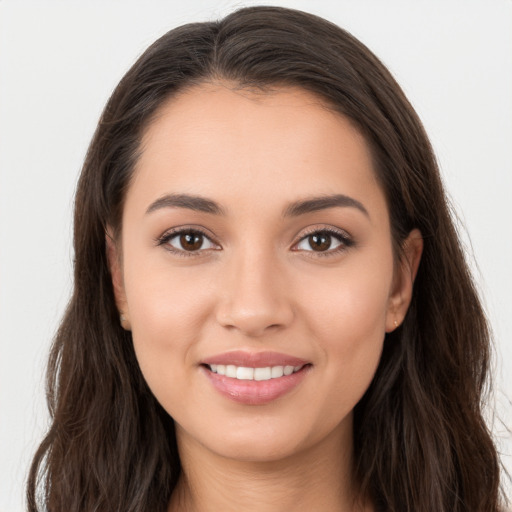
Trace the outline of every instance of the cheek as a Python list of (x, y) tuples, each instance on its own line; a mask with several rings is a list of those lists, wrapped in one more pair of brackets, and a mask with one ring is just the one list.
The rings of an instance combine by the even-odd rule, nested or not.
[(345, 269), (326, 278), (304, 283), (302, 295), (306, 298), (302, 300), (304, 314), (322, 339), (331, 339), (336, 332), (343, 339), (361, 342), (369, 337), (376, 335), (384, 337), (386, 316), (388, 308), (392, 274), (392, 265), (388, 264), (380, 271), (373, 271), (368, 267)]
[[(131, 266), (125, 265), (125, 284), (130, 317), (134, 328), (134, 332), (139, 331), (145, 337), (156, 340), (163, 338), (170, 342), (169, 333), (174, 332), (197, 334), (211, 306), (212, 291), (208, 276), (202, 271), (197, 268), (187, 269), (174, 269), (164, 261), (163, 263), (157, 262), (142, 269), (135, 261)], [(175, 343), (184, 338), (181, 336), (173, 337)]]
[(197, 361), (196, 347), (201, 339), (206, 321), (210, 314), (212, 293), (205, 276), (198, 275), (198, 270), (189, 270), (171, 271), (168, 265), (156, 263), (146, 266), (136, 265), (139, 260), (125, 261), (125, 286), (129, 313), (131, 322), (134, 347), (139, 365), (148, 384), (157, 398), (167, 410), (172, 410), (173, 395), (181, 395), (180, 387), (187, 385), (187, 369)]
[(329, 399), (340, 402), (340, 408), (347, 411), (353, 408), (365, 392), (373, 377), (380, 360), (385, 334), (387, 309), (392, 278), (392, 257), (388, 261), (380, 262), (373, 267), (369, 265), (351, 266), (350, 271), (340, 271), (335, 278), (316, 280), (316, 286), (311, 282), (305, 284), (302, 293), (308, 299), (303, 301), (302, 316), (305, 320), (311, 337), (316, 340), (326, 371), (326, 381), (332, 383)]

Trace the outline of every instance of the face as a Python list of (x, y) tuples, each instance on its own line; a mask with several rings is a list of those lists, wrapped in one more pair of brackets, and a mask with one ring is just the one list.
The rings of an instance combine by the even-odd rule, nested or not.
[(367, 143), (349, 121), (323, 107), (319, 98), (299, 89), (284, 88), (268, 94), (231, 90), (225, 83), (194, 86), (165, 104), (144, 135), (141, 156), (125, 201), (121, 241), (109, 250), (117, 303), (132, 333), (135, 350), (143, 374), (156, 398), (176, 422), (178, 442), (194, 444), (221, 456), (246, 460), (275, 460), (344, 436), (348, 439), (352, 426), (352, 410), (370, 384), (380, 358), (385, 334), (403, 320), (410, 296), (412, 272), (395, 268), (386, 200), (376, 180)]

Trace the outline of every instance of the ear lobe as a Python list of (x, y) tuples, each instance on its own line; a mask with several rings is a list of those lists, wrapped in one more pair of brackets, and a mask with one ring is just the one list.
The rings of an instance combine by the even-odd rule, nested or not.
[(421, 232), (417, 229), (413, 229), (409, 234), (403, 245), (403, 254), (395, 272), (392, 292), (390, 296), (386, 320), (386, 332), (391, 332), (395, 329), (402, 323), (404, 319), (412, 299), (413, 287), (419, 266), (423, 249), (423, 240)]
[(105, 235), (107, 258), (112, 281), (114, 295), (117, 308), (120, 313), (120, 321), (123, 328), (127, 330), (131, 328), (130, 323), (126, 297), (125, 293), (123, 276), (121, 258), (117, 243), (113, 237), (112, 230), (108, 228)]

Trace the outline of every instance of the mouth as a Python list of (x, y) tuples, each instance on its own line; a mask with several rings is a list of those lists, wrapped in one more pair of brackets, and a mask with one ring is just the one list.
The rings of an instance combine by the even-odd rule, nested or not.
[(277, 379), (298, 372), (308, 364), (294, 366), (290, 365), (281, 365), (261, 367), (249, 367), (232, 365), (216, 364), (211, 364), (204, 366), (210, 370), (210, 371), (219, 375), (239, 380), (256, 381), (267, 381), (273, 379)]
[(313, 365), (309, 362), (295, 357), (271, 352), (261, 353), (248, 353), (240, 351), (222, 354), (203, 361), (200, 366), (215, 390), (231, 401), (247, 405), (263, 405), (271, 402), (295, 390), (305, 379)]

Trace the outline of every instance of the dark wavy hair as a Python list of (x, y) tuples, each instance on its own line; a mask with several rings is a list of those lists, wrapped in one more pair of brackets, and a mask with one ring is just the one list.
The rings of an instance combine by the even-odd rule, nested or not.
[(106, 252), (106, 226), (120, 233), (123, 202), (140, 150), (141, 136), (161, 105), (179, 91), (196, 84), (222, 80), (263, 91), (282, 86), (298, 86), (322, 98), (328, 107), (353, 121), (371, 148), (377, 177), (387, 199), (396, 256), (411, 229), (418, 228), (424, 236), (424, 248), (410, 307), (402, 326), (386, 336), (381, 361), (371, 385), (354, 411), (355, 474), (363, 494), (370, 497), (378, 510), (420, 512), (497, 512), (500, 503), (499, 466), (496, 450), (481, 412), (486, 400), (490, 345), (489, 329), (452, 220), (433, 151), (418, 116), (387, 69), (361, 42), (334, 24), (305, 12), (275, 7), (251, 7), (237, 10), (220, 21), (190, 24), (171, 30), (147, 49), (120, 82), (107, 103), (87, 153), (76, 194), (74, 225), (74, 291), (51, 350), (47, 378), (47, 393), (52, 423), (33, 460), (28, 482), (28, 510), (103, 512), (165, 511), (181, 471), (173, 422), (148, 389), (138, 366), (129, 333), (120, 328)]

